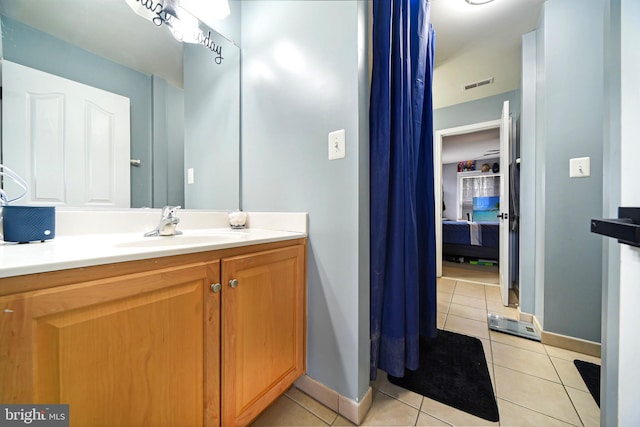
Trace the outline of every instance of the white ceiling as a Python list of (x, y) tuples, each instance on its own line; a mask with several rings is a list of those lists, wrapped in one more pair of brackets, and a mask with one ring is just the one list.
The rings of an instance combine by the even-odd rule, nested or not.
[(158, 27), (134, 13), (124, 0), (0, 0), (0, 13), (13, 18), (28, 25), (41, 30), (82, 48), (108, 58), (116, 62), (150, 75), (159, 75), (180, 88), (183, 84), (182, 44), (175, 40), (168, 29), (164, 27)]
[[(151, 22), (136, 14), (127, 4), (125, 0), (0, 0), (0, 13), (10, 17), (89, 51), (146, 74), (160, 76), (178, 87), (183, 87), (183, 44), (177, 41), (166, 26), (158, 27)], [(201, 16), (209, 10), (210, 1), (196, 0), (180, 0), (181, 7), (192, 14)], [(210, 26), (218, 20), (212, 18), (201, 21)]]
[[(434, 109), (518, 89), (520, 82), (521, 35), (536, 28), (543, 0), (497, 0), (482, 6), (469, 5), (465, 0), (431, 0), (431, 19), (436, 32), (436, 46), (434, 84)], [(146, 73), (159, 75), (178, 87), (182, 87), (182, 44), (177, 42), (166, 28), (159, 28), (132, 12), (124, 0), (1, 0), (0, 12), (90, 51), (103, 55), (117, 62)], [(450, 137), (443, 143), (443, 163), (456, 163), (462, 160), (484, 158), (492, 150), (499, 148), (499, 136), (489, 131), (480, 134)], [(463, 88), (465, 84), (492, 77), (495, 83), (464, 92)], [(185, 8), (196, 2), (184, 0)]]
[(473, 160), (494, 159), (499, 157), (500, 146), (499, 142), (499, 128), (486, 130), (472, 133), (448, 136), (443, 138), (442, 153), (442, 164), (457, 163), (466, 160)]
[[(520, 86), (521, 62), (521, 36), (535, 29), (542, 5), (545, 0), (496, 0), (484, 5), (470, 5), (464, 0), (431, 0), (431, 18), (436, 34), (436, 45), (433, 98), (435, 109), (514, 90)], [(462, 90), (466, 84), (486, 79), (494, 77), (494, 83), (467, 91)]]
[[(431, 0), (431, 18), (436, 34), (436, 46), (433, 95), (434, 108), (440, 108), (474, 100), (518, 89), (520, 85), (521, 65), (521, 36), (536, 28), (542, 5), (545, 0), (496, 0), (485, 5), (471, 6), (464, 0)], [(472, 134), (451, 136), (443, 140), (442, 152), (443, 164), (456, 163), (465, 160), (499, 157), (499, 144), (499, 131), (497, 129)], [(494, 79), (492, 84), (464, 91), (464, 85), (489, 78)], [(501, 111), (496, 111), (497, 120)]]
[[(517, 89), (520, 81), (520, 45), (521, 35), (535, 29), (543, 0), (497, 0), (482, 6), (469, 5), (465, 0), (431, 0), (431, 17), (436, 33), (436, 47), (434, 81), (434, 109)], [(133, 13), (123, 0), (1, 0), (0, 12), (93, 52), (99, 53), (117, 62), (149, 74), (157, 74), (178, 86), (182, 86), (182, 45), (174, 40), (167, 28), (159, 28)], [(464, 92), (463, 85), (490, 77), (494, 77), (494, 83)], [(193, 5), (203, 1), (184, 0), (184, 6), (196, 13)]]

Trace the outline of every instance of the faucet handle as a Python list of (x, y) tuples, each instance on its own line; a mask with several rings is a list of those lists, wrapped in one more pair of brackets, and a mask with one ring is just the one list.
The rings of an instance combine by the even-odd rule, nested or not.
[(168, 205), (163, 207), (162, 214), (163, 218), (174, 218), (176, 214), (177, 210), (181, 208), (181, 206), (172, 206)]

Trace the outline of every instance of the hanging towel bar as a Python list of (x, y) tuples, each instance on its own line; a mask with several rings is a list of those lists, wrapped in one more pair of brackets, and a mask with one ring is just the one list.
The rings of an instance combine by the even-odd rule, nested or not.
[(618, 242), (636, 247), (640, 247), (640, 208), (636, 207), (618, 207), (618, 219), (591, 219), (591, 232), (609, 237), (618, 239)]

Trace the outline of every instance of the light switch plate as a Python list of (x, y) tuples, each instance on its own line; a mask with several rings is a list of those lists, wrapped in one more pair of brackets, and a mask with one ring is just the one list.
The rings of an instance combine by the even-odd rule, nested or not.
[(194, 184), (194, 168), (188, 168), (187, 171), (187, 183), (190, 184)]
[(345, 157), (345, 129), (340, 130), (329, 133), (328, 138), (328, 159), (331, 160), (340, 159)]
[(590, 176), (590, 157), (584, 157), (580, 158), (574, 158), (570, 159), (570, 178), (577, 178), (586, 177)]

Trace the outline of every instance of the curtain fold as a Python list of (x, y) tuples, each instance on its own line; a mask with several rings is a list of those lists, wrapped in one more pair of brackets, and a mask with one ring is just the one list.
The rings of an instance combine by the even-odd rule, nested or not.
[(427, 0), (373, 0), (373, 65), (370, 110), (371, 266), (371, 378), (375, 380), (378, 368), (398, 377), (404, 376), (405, 369), (418, 369), (418, 343), (420, 335), (430, 338), (436, 336), (436, 293), (434, 200), (433, 181), (433, 118), (431, 93), (435, 36), (430, 23), (429, 5)]

